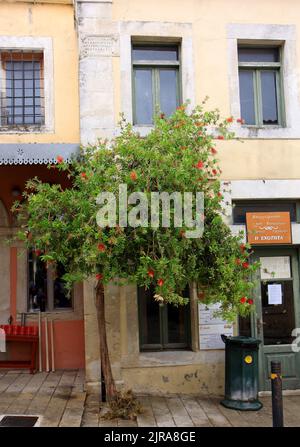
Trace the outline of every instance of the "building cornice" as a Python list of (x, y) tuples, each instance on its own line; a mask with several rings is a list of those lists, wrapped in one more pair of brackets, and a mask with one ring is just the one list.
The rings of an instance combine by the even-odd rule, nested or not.
[(57, 143), (59, 144), (42, 144), (38, 143), (28, 144), (0, 144), (0, 165), (28, 165), (57, 163), (56, 159), (58, 155), (62, 156), (66, 162), (70, 162), (72, 158), (78, 154), (79, 150), (79, 144)]

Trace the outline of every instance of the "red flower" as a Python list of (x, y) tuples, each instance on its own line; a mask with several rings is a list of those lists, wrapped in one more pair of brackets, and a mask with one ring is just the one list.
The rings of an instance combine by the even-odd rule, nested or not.
[(219, 198), (223, 198), (223, 196), (221, 192), (219, 191), (217, 194)]
[(236, 264), (239, 265), (241, 264), (241, 261), (238, 257), (235, 261)]
[(98, 280), (102, 280), (103, 278), (103, 274), (102, 273), (98, 273), (97, 275), (96, 273), (96, 279)]
[(83, 172), (80, 174), (82, 179), (86, 179), (87, 177), (86, 173), (84, 172)]
[(243, 262), (242, 265), (243, 268), (245, 269), (249, 268), (249, 263), (247, 262)]
[(222, 135), (220, 135), (216, 138), (219, 140), (224, 140), (224, 136)]
[(181, 236), (179, 237), (185, 238), (185, 231), (184, 230), (180, 230), (179, 234)]
[(201, 169), (203, 169), (204, 165), (204, 163), (202, 161), (198, 161), (198, 162), (195, 167), (200, 170)]
[(213, 146), (211, 149), (211, 153), (214, 154), (218, 153), (217, 152), (217, 151)]
[(130, 177), (132, 181), (138, 180), (137, 179), (137, 175), (135, 171), (133, 171), (130, 173)]
[(236, 121), (239, 123), (244, 124), (245, 122), (245, 120), (241, 118), (238, 118)]
[(164, 119), (165, 117), (165, 113), (161, 113), (160, 116), (161, 119)]
[(160, 286), (163, 286), (164, 282), (164, 281), (161, 277), (160, 280), (159, 278), (157, 282), (158, 286), (162, 287)]
[(213, 169), (212, 172), (213, 175), (217, 175), (217, 170), (215, 169)]
[(229, 123), (232, 123), (233, 121), (233, 117), (229, 117), (225, 120)]
[(105, 252), (106, 248), (106, 247), (103, 243), (99, 243), (98, 246), (98, 250), (101, 252)]
[(249, 305), (253, 305), (254, 303), (253, 299), (248, 299), (247, 302)]
[(246, 304), (247, 298), (246, 297), (242, 297), (240, 300), (240, 303), (244, 304), (245, 302)]
[(35, 254), (38, 258), (42, 253), (42, 251), (38, 249), (35, 250)]
[(56, 158), (57, 163), (59, 164), (63, 163), (64, 159), (61, 155), (58, 155)]
[(241, 252), (244, 252), (246, 248), (245, 244), (241, 244), (240, 247)]
[(147, 273), (150, 278), (153, 278), (154, 276), (154, 271), (151, 269), (149, 269)]

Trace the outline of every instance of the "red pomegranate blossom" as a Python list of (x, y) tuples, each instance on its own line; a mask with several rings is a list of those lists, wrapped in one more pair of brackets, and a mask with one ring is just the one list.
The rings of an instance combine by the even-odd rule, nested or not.
[(98, 250), (101, 252), (105, 252), (106, 248), (106, 247), (103, 243), (99, 243), (98, 246)]
[(132, 181), (136, 181), (137, 179), (137, 175), (135, 171), (133, 171), (130, 173), (130, 177)]
[(241, 261), (238, 257), (235, 261), (236, 264), (239, 265), (241, 264)]
[(98, 280), (102, 280), (103, 278), (103, 274), (102, 273), (98, 273), (97, 275), (96, 273), (96, 279)]
[(244, 124), (245, 122), (245, 120), (241, 118), (238, 118), (236, 121), (241, 124)]
[(220, 135), (216, 138), (219, 140), (224, 140), (224, 136), (222, 135)]
[(62, 164), (64, 160), (64, 158), (60, 155), (59, 154), (56, 158), (56, 160), (58, 164)]
[(247, 302), (249, 305), (253, 305), (254, 303), (253, 299), (248, 299)]
[(151, 269), (149, 269), (147, 273), (150, 278), (153, 278), (154, 276), (154, 271)]
[(248, 269), (249, 267), (249, 263), (248, 262), (244, 262), (243, 261), (242, 266), (244, 269)]
[(226, 120), (226, 122), (231, 123), (233, 122), (233, 117), (228, 117)]
[(240, 300), (240, 303), (244, 304), (245, 302), (246, 304), (247, 298), (246, 297), (242, 297)]
[(198, 162), (195, 167), (200, 170), (201, 169), (203, 169), (204, 165), (204, 163), (202, 161), (198, 161)]
[(217, 155), (217, 150), (213, 147), (211, 149), (211, 153), (215, 155), (216, 153)]
[(213, 175), (217, 175), (217, 173), (218, 173), (216, 169), (213, 169), (212, 172)]
[(83, 172), (80, 174), (82, 179), (86, 179), (87, 178), (87, 174), (84, 172)]
[(158, 286), (162, 287), (160, 286), (163, 286), (164, 282), (164, 281), (161, 277), (160, 280), (159, 278), (157, 282)]

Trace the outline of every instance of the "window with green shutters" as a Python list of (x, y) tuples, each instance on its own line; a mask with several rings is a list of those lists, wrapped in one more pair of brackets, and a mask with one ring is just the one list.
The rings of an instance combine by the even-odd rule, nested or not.
[(179, 81), (180, 73), (179, 49), (178, 45), (149, 45), (133, 44), (132, 49), (133, 77), (133, 120), (135, 125), (152, 125), (155, 114), (159, 113), (163, 113), (167, 116), (172, 114), (181, 101), (180, 94), (180, 83)]
[(239, 81), (241, 116), (244, 120), (246, 125), (261, 126), (284, 126), (284, 115), (283, 92), (281, 74), (282, 47), (258, 47), (238, 46)]

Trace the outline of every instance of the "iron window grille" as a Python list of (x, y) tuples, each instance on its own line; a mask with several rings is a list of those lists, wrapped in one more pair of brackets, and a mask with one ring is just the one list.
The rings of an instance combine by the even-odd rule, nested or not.
[(42, 126), (45, 122), (44, 87), (44, 77), (43, 52), (38, 51), (0, 50), (1, 68), (0, 80), (1, 84), (1, 125), (9, 127), (30, 126)]

